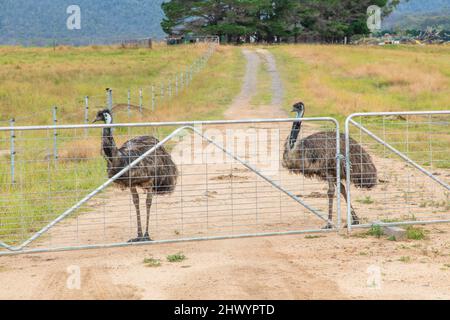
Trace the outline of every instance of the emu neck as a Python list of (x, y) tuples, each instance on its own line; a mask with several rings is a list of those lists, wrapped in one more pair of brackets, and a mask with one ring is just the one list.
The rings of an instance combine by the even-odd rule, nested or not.
[(293, 149), (298, 139), (299, 135), (301, 131), (302, 122), (301, 121), (298, 121), (294, 122), (291, 132), (289, 142), (289, 146), (291, 150)]
[(112, 133), (112, 129), (110, 128), (105, 128), (103, 129), (102, 148), (107, 159), (111, 161), (115, 158), (117, 157), (118, 153), (117, 147)]

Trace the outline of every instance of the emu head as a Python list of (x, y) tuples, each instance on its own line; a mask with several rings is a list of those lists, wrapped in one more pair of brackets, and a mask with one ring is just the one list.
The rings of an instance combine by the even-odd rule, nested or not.
[(305, 106), (303, 102), (299, 102), (299, 103), (294, 104), (292, 112), (294, 112), (296, 113), (298, 118), (302, 118), (304, 116), (305, 112)]
[(111, 124), (113, 120), (112, 115), (110, 110), (106, 109), (98, 112), (96, 117), (93, 123), (99, 122), (103, 122), (106, 124)]

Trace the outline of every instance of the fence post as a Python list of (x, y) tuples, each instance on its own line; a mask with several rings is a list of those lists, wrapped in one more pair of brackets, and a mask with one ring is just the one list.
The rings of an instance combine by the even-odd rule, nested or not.
[(169, 79), (168, 88), (168, 94), (170, 100), (172, 96), (172, 84), (170, 80)]
[(131, 93), (130, 89), (128, 89), (127, 96), (127, 106), (128, 116), (131, 117)]
[(11, 133), (10, 134), (10, 150), (11, 156), (10, 154), (11, 166), (11, 184), (14, 185), (15, 183), (15, 157), (16, 153), (15, 148), (15, 138), (16, 138), (14, 129), (13, 129), (15, 125), (15, 120), (14, 118), (10, 120)]
[(139, 104), (140, 112), (142, 115), (143, 107), (143, 92), (142, 87), (139, 91)]
[(164, 83), (161, 83), (161, 101), (165, 100), (164, 99), (165, 90), (165, 86)]
[(181, 80), (180, 78), (181, 81), (181, 90), (185, 89), (184, 88), (184, 72), (181, 72), (180, 75)]
[(112, 89), (109, 89), (108, 87), (107, 92), (107, 102), (108, 108), (111, 112), (113, 108), (113, 94)]
[(178, 96), (178, 90), (179, 92), (178, 87), (178, 74), (176, 74), (175, 85), (175, 95)]
[[(58, 134), (56, 129), (54, 129), (53, 139), (54, 159), (55, 160), (59, 159), (58, 158), (58, 154), (57, 139)], [(56, 126), (58, 121), (57, 118), (57, 108), (56, 106), (52, 108), (53, 121), (53, 125), (55, 125)]]
[(152, 94), (152, 110), (154, 113), (155, 109), (155, 87), (153, 84), (151, 88)]
[[(89, 96), (86, 96), (85, 99), (85, 106), (84, 121), (86, 125), (89, 123)], [(88, 128), (85, 128), (85, 137), (89, 136), (88, 135)]]

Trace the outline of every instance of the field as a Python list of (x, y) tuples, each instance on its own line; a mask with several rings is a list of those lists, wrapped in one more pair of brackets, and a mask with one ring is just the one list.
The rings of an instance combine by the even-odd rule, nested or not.
[[(173, 244), (67, 253), (52, 253), (0, 258), (0, 281), (4, 284), (0, 298), (195, 299), (227, 298), (232, 299), (379, 299), (449, 299), (449, 225), (445, 224), (408, 228), (408, 240), (401, 241), (385, 236), (377, 229), (357, 231), (349, 235), (345, 232)], [(196, 75), (191, 86), (169, 102), (163, 103), (155, 112), (133, 113), (130, 118), (122, 110), (118, 115), (118, 122), (208, 119), (282, 118), (287, 116), (293, 102), (305, 101), (307, 116), (335, 116), (342, 125), (346, 116), (354, 112), (379, 111), (447, 110), (449, 101), (450, 47), (357, 47), (302, 45), (284, 45), (271, 47), (219, 47), (205, 68)], [(1, 70), (0, 109), (5, 120), (12, 116), (29, 118), (31, 109), (35, 118), (22, 123), (45, 124), (49, 119), (46, 109), (53, 104), (61, 105), (64, 122), (73, 122), (73, 118), (64, 115), (82, 113), (82, 105), (76, 101), (86, 95), (100, 95), (98, 101), (105, 101), (104, 88), (112, 86), (116, 103), (124, 103), (126, 90), (164, 81), (178, 70), (189, 65), (206, 50), (201, 46), (182, 46), (170, 48), (162, 46), (152, 51), (98, 47), (43, 49), (0, 48), (8, 73)], [(20, 182), (33, 180), (39, 183), (22, 183), (19, 188), (10, 187), (9, 157), (2, 158), (0, 195), (4, 208), (18, 211), (2, 212), (12, 220), (3, 220), (0, 239), (16, 245), (36, 229), (36, 221), (46, 219), (104, 181), (104, 161), (98, 152), (100, 131), (89, 130), (87, 137), (74, 130), (61, 135), (61, 158), (58, 166), (45, 157), (52, 146), (52, 132), (47, 132), (33, 141), (31, 135), (24, 134), (18, 138), (19, 150), (38, 150), (22, 156), (23, 170), (18, 172)], [(196, 185), (195, 194), (184, 196), (181, 192), (157, 202), (158, 212), (151, 223), (152, 233), (159, 241), (168, 237), (201, 236), (204, 222), (198, 218), (204, 207), (212, 207), (207, 223), (225, 226), (226, 218), (217, 218), (213, 213), (231, 210), (234, 219), (244, 219), (244, 201), (256, 201), (253, 208), (264, 220), (271, 212), (263, 207), (272, 196), (280, 201), (279, 211), (286, 219), (280, 226), (268, 218), (250, 231), (322, 227), (322, 225), (273, 191), (251, 174), (234, 164), (221, 167), (210, 164), (205, 167), (182, 165), (181, 189)], [(368, 222), (378, 218), (388, 223), (405, 216), (420, 219), (430, 212), (442, 216), (448, 215), (450, 206), (448, 194), (438, 191), (422, 176), (362, 135), (356, 139), (368, 147), (380, 169), (380, 186), (369, 194), (356, 189), (353, 205)], [(118, 191), (106, 191), (98, 201), (84, 208), (74, 217), (56, 227), (41, 244), (74, 241), (68, 234), (76, 230), (78, 244), (113, 243), (123, 241), (134, 228), (129, 194)], [(392, 133), (387, 140), (444, 180), (448, 180), (450, 136), (449, 127), (429, 127), (419, 118), (382, 119), (365, 124), (378, 134), (388, 131)], [(297, 194), (304, 195), (308, 202), (326, 210), (326, 187), (320, 182), (300, 179), (283, 170), (276, 173)], [(75, 265), (82, 269), (82, 290), (71, 290), (66, 287), (67, 268)], [(196, 221), (192, 228), (180, 231), (178, 219), (179, 205), (184, 219)], [(120, 129), (115, 133), (120, 141), (144, 131)], [(67, 197), (42, 200), (45, 194), (65, 190)], [(24, 225), (21, 209), (33, 216), (33, 225)], [(281, 128), (280, 146), (290, 129), (288, 125)], [(305, 132), (316, 132), (320, 126), (307, 124)], [(107, 221), (102, 230), (95, 229), (94, 221)], [(5, 135), (0, 150), (8, 148), (9, 136)], [(158, 230), (158, 222), (167, 222), (168, 230)], [(157, 132), (161, 138), (174, 128), (167, 128)], [(395, 214), (388, 215), (389, 205), (395, 206)], [(238, 190), (248, 184), (247, 196)], [(33, 162), (38, 153), (41, 163)], [(231, 207), (223, 198), (232, 200)], [(22, 291), (32, 283), (30, 290)], [(218, 230), (226, 234), (228, 229)]]
[[(127, 89), (131, 89), (133, 105), (138, 105), (138, 88), (148, 89), (153, 84), (159, 90), (161, 84), (167, 85), (168, 81), (173, 80), (176, 74), (185, 70), (208, 49), (203, 45), (196, 45), (171, 48), (159, 44), (154, 50), (140, 49), (123, 49), (116, 47), (83, 47), (79, 48), (57, 47), (56, 50), (44, 48), (27, 49), (16, 47), (0, 47), (0, 83), (0, 102), (1, 110), (0, 121), (16, 118), (17, 125), (30, 124), (51, 124), (51, 106), (58, 106), (62, 123), (78, 123), (83, 120), (84, 97), (88, 95), (91, 99), (91, 117), (101, 106), (106, 107), (105, 87), (114, 88), (114, 103), (127, 103)], [(242, 76), (243, 61), (239, 51), (235, 48), (222, 47), (206, 69), (202, 71), (200, 83), (196, 78), (189, 91), (184, 93), (169, 103), (165, 99), (155, 113), (146, 113), (139, 119), (170, 120), (217, 117), (239, 90), (238, 82), (232, 80)], [(147, 90), (143, 107), (150, 108), (149, 94)]]
[(298, 46), (280, 46), (271, 50), (277, 58), (287, 92), (286, 99), (288, 103), (302, 99), (309, 102), (308, 114), (312, 116), (335, 116), (341, 119), (354, 112), (441, 110), (448, 109), (448, 103), (450, 75), (450, 48), (434, 46), (418, 47), (411, 46), (389, 47), (374, 47), (314, 46), (300, 45)]

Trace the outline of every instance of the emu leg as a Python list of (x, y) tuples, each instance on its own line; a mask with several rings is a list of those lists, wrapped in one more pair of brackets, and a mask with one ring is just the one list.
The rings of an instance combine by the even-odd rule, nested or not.
[(341, 193), (344, 197), (345, 200), (350, 207), (351, 209), (352, 221), (352, 225), (358, 225), (360, 224), (360, 220), (355, 211), (351, 203), (348, 202), (347, 193), (345, 185), (342, 182), (341, 185)]
[(133, 187), (132, 189), (131, 187), (132, 198), (133, 196), (133, 202), (135, 206), (137, 218), (137, 229), (138, 237), (129, 241), (130, 243), (135, 242), (139, 242), (143, 241), (143, 237), (141, 219), (140, 213), (139, 196), (137, 189)]
[(333, 227), (331, 223), (331, 222), (333, 219), (333, 210), (335, 191), (335, 183), (333, 179), (329, 177), (328, 181), (329, 187), (327, 195), (328, 195), (329, 209), (329, 213), (328, 220), (330, 221), (325, 228), (326, 229), (332, 229)]
[(149, 228), (150, 216), (150, 212), (152, 204), (152, 199), (153, 195), (152, 195), (151, 191), (147, 191), (146, 209), (147, 211), (146, 230), (144, 237), (144, 240), (147, 241), (151, 241), (151, 239), (149, 235)]

